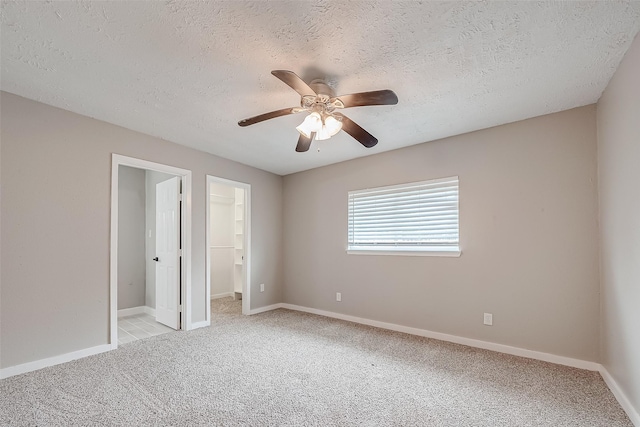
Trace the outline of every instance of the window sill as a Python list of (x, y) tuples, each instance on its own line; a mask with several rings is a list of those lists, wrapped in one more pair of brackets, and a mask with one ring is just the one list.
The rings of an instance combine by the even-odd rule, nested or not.
[(444, 249), (440, 248), (432, 250), (429, 249), (425, 250), (418, 250), (392, 249), (386, 248), (388, 249), (347, 249), (347, 254), (354, 255), (381, 255), (404, 256), (423, 256), (446, 257), (460, 257), (462, 252), (458, 249)]

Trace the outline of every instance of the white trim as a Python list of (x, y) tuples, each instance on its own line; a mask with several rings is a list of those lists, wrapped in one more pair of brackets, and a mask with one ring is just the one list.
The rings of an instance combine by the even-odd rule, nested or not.
[(385, 186), (379, 187), (369, 187), (361, 189), (356, 190), (352, 190), (348, 192), (349, 195), (354, 194), (359, 194), (369, 192), (383, 192), (400, 188), (402, 189), (410, 187), (414, 187), (428, 185), (432, 185), (439, 184), (443, 182), (448, 182), (454, 180), (459, 181), (459, 176), (455, 175), (455, 176), (444, 177), (440, 178), (423, 180), (424, 181), (409, 182)]
[(409, 250), (377, 249), (347, 249), (347, 254), (356, 255), (384, 255), (407, 256), (424, 256), (447, 257), (461, 257), (461, 250), (430, 250), (426, 249), (422, 250)]
[(211, 210), (210, 183), (209, 174), (205, 178), (205, 192), (206, 196), (205, 209), (205, 300), (206, 304), (205, 311), (205, 321), (211, 321), (211, 306), (210, 302), (212, 298), (211, 293), (211, 228), (210, 221)]
[(192, 273), (191, 251), (192, 193), (192, 171), (149, 161), (112, 153), (111, 185), (111, 214), (110, 237), (110, 306), (109, 310), (110, 316), (109, 329), (110, 345), (112, 349), (118, 348), (117, 333), (117, 290), (118, 216), (118, 167), (122, 165), (137, 168), (156, 171), (180, 176), (182, 180), (182, 208), (181, 212), (183, 233), (181, 237), (182, 255), (182, 293), (181, 297), (184, 316), (182, 320), (181, 329), (188, 330), (192, 329), (191, 318), (191, 303), (192, 285), (191, 281)]
[(183, 229), (181, 251), (183, 274), (183, 281), (186, 285), (182, 290), (182, 310), (186, 318), (186, 329), (183, 324), (180, 326), (188, 331), (192, 329), (192, 294), (191, 271), (192, 267), (191, 248), (192, 228), (191, 224), (192, 218), (192, 172), (189, 170), (183, 170), (182, 181), (182, 223)]
[(93, 347), (68, 353), (48, 358), (0, 369), (0, 379), (4, 379), (10, 377), (21, 374), (68, 362), (74, 360), (101, 353), (109, 351), (113, 348), (110, 344), (105, 344)]
[(250, 302), (251, 292), (251, 283), (250, 279), (251, 267), (251, 216), (251, 184), (242, 184), (241, 187), (245, 189), (245, 201), (244, 205), (245, 209), (244, 216), (244, 238), (243, 247), (245, 248), (244, 253), (243, 273), (244, 273), (242, 308), (242, 314), (249, 315), (251, 308)]
[(120, 309), (117, 313), (117, 317), (119, 318), (136, 315), (141, 314), (147, 314), (151, 316), (155, 317), (155, 309), (147, 306), (140, 306), (124, 309)]
[(144, 306), (137, 306), (139, 307), (134, 307), (123, 309), (119, 309), (117, 312), (117, 317), (119, 318), (136, 315), (145, 313)]
[[(210, 206), (211, 196), (210, 185), (214, 183), (221, 184), (243, 189), (245, 194), (244, 209), (244, 226), (243, 243), (244, 253), (242, 295), (242, 314), (246, 315), (250, 315), (250, 292), (251, 288), (250, 284), (251, 240), (251, 186), (250, 184), (218, 177), (210, 175), (206, 175), (206, 181), (205, 226), (206, 253), (205, 268), (206, 283), (205, 284), (207, 301), (214, 299), (211, 295), (210, 285), (211, 283), (211, 253), (210, 236), (211, 232), (210, 227)], [(206, 308), (206, 320), (210, 322), (211, 316), (210, 309), (211, 309), (209, 302)], [(229, 296), (234, 296), (236, 292), (232, 292)]]
[[(599, 372), (612, 393), (635, 426), (640, 427), (640, 416), (620, 387), (604, 366), (598, 363), (576, 359), (483, 341), (434, 332), (422, 329), (414, 328), (316, 309), (285, 303), (278, 303), (252, 310), (248, 313), (252, 315), (282, 308), (314, 314), (381, 328), (460, 344), (543, 361)], [(113, 349), (110, 344), (105, 344), (61, 355), (0, 369), (0, 380), (21, 374), (68, 362), (74, 360), (109, 351)], [(210, 321), (202, 321), (191, 324), (192, 329), (210, 326)], [(144, 305), (145, 309), (154, 310)], [(142, 307), (134, 307), (138, 309)]]
[(484, 341), (452, 335), (416, 328), (378, 321), (337, 313), (284, 303), (279, 307), (292, 310), (305, 312), (352, 322), (405, 333), (469, 346), (543, 361), (593, 371), (599, 371), (600, 367), (599, 363), (566, 357), (552, 354)]
[(640, 414), (636, 408), (634, 408), (631, 402), (627, 397), (618, 384), (604, 366), (600, 365), (599, 371), (603, 379), (617, 400), (632, 422), (636, 427), (640, 427)]
[(199, 328), (208, 327), (210, 326), (210, 322), (209, 320), (205, 320), (205, 321), (196, 322), (191, 324), (191, 330), (197, 329)]
[(213, 294), (210, 296), (210, 300), (221, 299), (221, 298), (230, 297), (234, 297), (235, 292), (227, 292), (225, 293)]
[(282, 303), (276, 303), (278, 304), (274, 304), (267, 306), (261, 307), (254, 309), (249, 312), (249, 315), (253, 315), (282, 308), (287, 308), (283, 306), (287, 305)]

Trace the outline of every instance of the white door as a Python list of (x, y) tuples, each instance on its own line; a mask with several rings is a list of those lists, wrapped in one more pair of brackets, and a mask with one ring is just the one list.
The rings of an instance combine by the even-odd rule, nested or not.
[(180, 178), (176, 177), (156, 185), (156, 258), (153, 258), (156, 262), (156, 320), (174, 329), (180, 329), (180, 256), (179, 252), (180, 240), (180, 206), (179, 202), (180, 188)]

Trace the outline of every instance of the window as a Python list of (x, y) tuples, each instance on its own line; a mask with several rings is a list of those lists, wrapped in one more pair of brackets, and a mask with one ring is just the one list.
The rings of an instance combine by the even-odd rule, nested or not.
[(458, 176), (447, 178), (348, 192), (348, 253), (460, 256), (459, 235)]

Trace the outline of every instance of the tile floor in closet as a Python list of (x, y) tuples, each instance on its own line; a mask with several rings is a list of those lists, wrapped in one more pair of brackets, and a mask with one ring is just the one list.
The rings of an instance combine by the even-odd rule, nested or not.
[(136, 315), (124, 317), (118, 319), (118, 345), (124, 344), (141, 339), (174, 331), (174, 330), (166, 326), (155, 321), (155, 318), (147, 314), (140, 314)]

